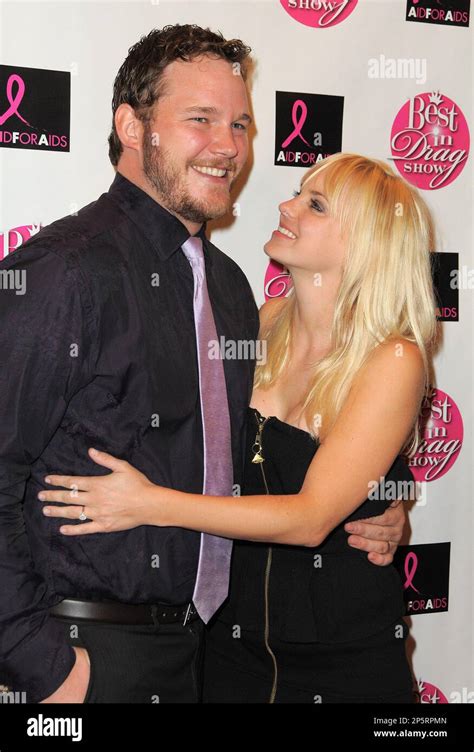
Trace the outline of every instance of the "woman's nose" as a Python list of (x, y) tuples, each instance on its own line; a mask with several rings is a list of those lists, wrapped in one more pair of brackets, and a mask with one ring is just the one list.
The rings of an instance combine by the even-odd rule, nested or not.
[(294, 215), (294, 199), (289, 199), (291, 200), (285, 201), (280, 203), (278, 208), (281, 214), (289, 217), (293, 217)]

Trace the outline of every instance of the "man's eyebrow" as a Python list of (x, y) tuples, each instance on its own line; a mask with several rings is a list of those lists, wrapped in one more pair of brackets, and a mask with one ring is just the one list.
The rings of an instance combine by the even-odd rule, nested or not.
[[(189, 113), (192, 112), (202, 112), (208, 114), (216, 114), (218, 111), (216, 107), (210, 106), (204, 106), (194, 105), (196, 106), (191, 106), (184, 109), (183, 112)], [(235, 120), (245, 120), (251, 123), (252, 119), (249, 114), (244, 112), (239, 115)]]

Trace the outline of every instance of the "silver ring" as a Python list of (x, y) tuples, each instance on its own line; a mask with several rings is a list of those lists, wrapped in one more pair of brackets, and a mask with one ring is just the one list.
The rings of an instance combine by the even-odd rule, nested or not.
[(85, 510), (85, 506), (82, 506), (82, 511), (78, 519), (81, 521), (83, 521), (87, 520), (87, 517), (84, 511)]

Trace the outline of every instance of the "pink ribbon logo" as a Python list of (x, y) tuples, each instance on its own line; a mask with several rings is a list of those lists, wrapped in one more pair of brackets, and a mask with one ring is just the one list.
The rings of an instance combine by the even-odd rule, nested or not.
[[(298, 136), (302, 139), (307, 146), (311, 148), (310, 144), (306, 140), (302, 134), (301, 130), (307, 118), (307, 106), (303, 100), (298, 99), (294, 102), (292, 110), (292, 120), (294, 129), (290, 135), (285, 140), (280, 147), (285, 148)], [(298, 120), (298, 111), (301, 107), (301, 115)]]
[(419, 591), (413, 584), (413, 578), (418, 566), (418, 560), (417, 555), (413, 552), (409, 552), (405, 559), (404, 569), (406, 580), (403, 587), (406, 589), (410, 586), (415, 592), (419, 593)]
[[(25, 85), (23, 80), (20, 75), (12, 74), (7, 81), (6, 94), (10, 106), (0, 118), (0, 126), (15, 113), (27, 126), (32, 127), (30, 123), (23, 118), (18, 111), (18, 107), (22, 101), (25, 91)], [(18, 87), (15, 97), (13, 97), (13, 84), (16, 83)]]

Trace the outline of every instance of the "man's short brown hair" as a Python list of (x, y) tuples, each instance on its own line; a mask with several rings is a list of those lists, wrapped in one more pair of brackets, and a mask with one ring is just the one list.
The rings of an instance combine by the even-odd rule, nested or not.
[(218, 57), (239, 64), (239, 71), (245, 81), (247, 73), (247, 60), (252, 49), (238, 39), (225, 40), (221, 32), (213, 32), (193, 24), (180, 25), (176, 24), (153, 30), (129, 49), (127, 57), (118, 71), (114, 84), (112, 104), (112, 128), (108, 139), (109, 145), (109, 157), (112, 164), (117, 165), (123, 149), (115, 127), (115, 113), (120, 104), (125, 103), (130, 105), (142, 121), (148, 121), (153, 106), (164, 91), (163, 72), (168, 65), (178, 59), (188, 61), (205, 54)]

